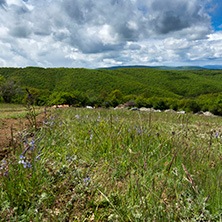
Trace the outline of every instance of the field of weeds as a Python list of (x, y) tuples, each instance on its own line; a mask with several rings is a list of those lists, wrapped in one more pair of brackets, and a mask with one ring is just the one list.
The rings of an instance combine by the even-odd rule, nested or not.
[(134, 112), (126, 110), (92, 110), (76, 108), (54, 109), (47, 119), (43, 118), (43, 126), (21, 131), (16, 138), (16, 152), (11, 154), (0, 161), (0, 215), (1, 221), (152, 221), (222, 221), (222, 147), (221, 143), (222, 129), (222, 118), (201, 116), (190, 114), (180, 114), (141, 112)]

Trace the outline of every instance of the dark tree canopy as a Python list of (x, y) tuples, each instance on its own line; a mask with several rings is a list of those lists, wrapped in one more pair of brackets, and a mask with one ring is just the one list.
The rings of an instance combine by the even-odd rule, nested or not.
[(21, 89), (20, 88), (16, 83), (15, 81), (8, 79), (9, 80), (4, 80), (0, 82), (0, 94), (2, 97), (5, 103), (11, 103), (13, 98), (17, 95), (21, 93)]

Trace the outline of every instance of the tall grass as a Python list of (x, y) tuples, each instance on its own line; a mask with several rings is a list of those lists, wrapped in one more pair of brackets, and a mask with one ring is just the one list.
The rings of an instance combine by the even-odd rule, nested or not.
[(0, 208), (2, 221), (12, 220), (27, 221), (161, 221), (220, 221), (222, 217), (222, 199), (221, 195), (222, 181), (222, 173), (221, 118), (187, 115), (104, 110), (90, 110), (70, 108), (56, 110), (50, 118), (44, 121), (44, 126), (31, 137), (28, 131), (21, 132), (18, 142), (17, 153), (1, 162), (0, 193)]

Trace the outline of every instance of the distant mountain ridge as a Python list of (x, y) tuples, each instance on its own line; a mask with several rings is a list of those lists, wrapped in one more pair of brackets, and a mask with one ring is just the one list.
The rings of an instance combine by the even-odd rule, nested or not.
[(174, 70), (178, 71), (191, 70), (198, 70), (215, 69), (222, 69), (222, 65), (207, 65), (202, 67), (200, 66), (179, 66), (175, 67), (171, 66), (151, 66), (137, 65), (134, 65), (130, 66), (119, 66), (105, 67), (101, 67), (96, 69), (108, 69), (113, 70), (113, 69), (130, 68), (145, 68), (152, 69), (169, 70)]
[(222, 65), (208, 65), (204, 66), (204, 68), (211, 69), (218, 69), (218, 70), (222, 69)]

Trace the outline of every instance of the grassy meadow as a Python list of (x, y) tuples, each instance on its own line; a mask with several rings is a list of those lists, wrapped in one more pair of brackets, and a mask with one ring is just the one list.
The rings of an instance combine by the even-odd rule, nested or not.
[(16, 143), (16, 153), (0, 161), (0, 221), (7, 221), (160, 221), (222, 221), (222, 147), (221, 143), (222, 129), (222, 117), (210, 117), (191, 114), (140, 112), (135, 112), (126, 110), (67, 108), (52, 110), (41, 128), (25, 130), (19, 134)]
[[(14, 119), (25, 118), (26, 116), (29, 112), (29, 107), (25, 106), (27, 105), (19, 104), (10, 104), (0, 103), (0, 119), (5, 118), (12, 118)], [(44, 109), (41, 107), (35, 106), (35, 110), (36, 114), (37, 114), (43, 111)]]

